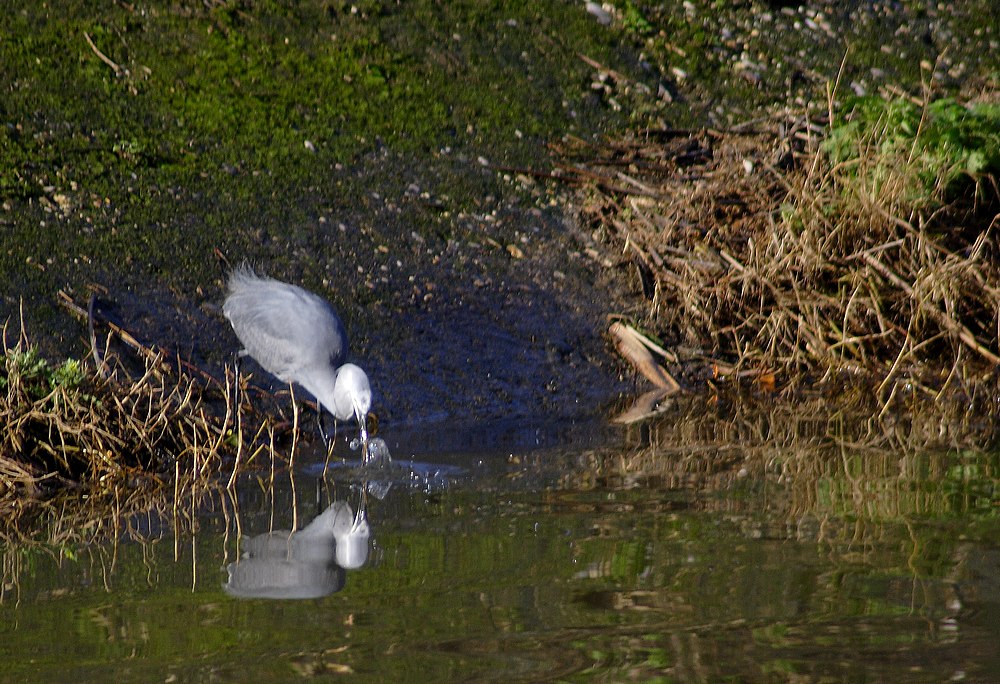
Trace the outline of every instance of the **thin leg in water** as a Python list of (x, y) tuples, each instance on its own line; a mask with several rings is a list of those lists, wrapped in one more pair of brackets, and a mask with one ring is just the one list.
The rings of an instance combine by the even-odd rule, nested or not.
[(235, 404), (234, 411), (237, 433), (237, 451), (233, 471), (227, 487), (231, 490), (235, 483), (239, 469), (243, 446), (242, 419), (241, 407), (242, 403), (242, 396), (240, 384), (240, 369), (239, 360), (242, 353), (238, 352), (234, 355), (234, 384), (233, 395)]
[(296, 449), (299, 429), (299, 413), (292, 383), (289, 383), (289, 388), (291, 397), (293, 412), (292, 442), (289, 460), (289, 470), (292, 471)]
[(324, 413), (322, 404), (317, 401), (317, 406), (318, 412), (317, 417), (317, 421), (325, 449), (325, 457), (323, 475), (324, 479), (327, 474), (330, 460), (332, 456), (333, 446), (335, 442), (335, 434), (333, 438), (329, 437), (326, 430)]
[(328, 436), (325, 426), (324, 409), (323, 405), (317, 401), (317, 423), (321, 438), (328, 454), (332, 448), (332, 441)]

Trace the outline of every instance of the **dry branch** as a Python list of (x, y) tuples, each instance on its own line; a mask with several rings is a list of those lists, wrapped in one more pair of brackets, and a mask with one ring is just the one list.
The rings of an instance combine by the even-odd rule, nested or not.
[[(934, 319), (944, 328), (992, 364), (1000, 366), (1000, 357), (981, 344), (966, 326), (958, 322), (937, 307), (921, 299), (919, 303), (920, 308)], [(885, 278), (905, 293), (909, 297), (914, 298), (914, 291), (911, 285), (897, 275), (887, 266), (878, 261), (871, 253), (865, 253), (860, 257)]]
[(655, 349), (661, 351), (665, 357), (668, 353), (630, 326), (615, 322), (610, 327), (609, 332), (615, 337), (618, 349), (625, 358), (651, 382), (657, 387), (671, 394), (680, 391), (680, 386), (676, 381), (656, 360), (649, 349)]

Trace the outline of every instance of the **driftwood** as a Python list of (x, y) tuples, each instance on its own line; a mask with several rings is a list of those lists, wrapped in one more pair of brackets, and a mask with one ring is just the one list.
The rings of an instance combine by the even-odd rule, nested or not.
[(676, 362), (676, 356), (661, 347), (631, 326), (615, 321), (610, 327), (609, 332), (615, 339), (618, 350), (640, 373), (656, 386), (655, 389), (640, 396), (629, 409), (616, 417), (614, 422), (625, 423), (637, 422), (660, 412), (666, 408), (664, 400), (679, 393), (681, 389), (680, 385), (656, 359), (654, 352), (662, 358)]

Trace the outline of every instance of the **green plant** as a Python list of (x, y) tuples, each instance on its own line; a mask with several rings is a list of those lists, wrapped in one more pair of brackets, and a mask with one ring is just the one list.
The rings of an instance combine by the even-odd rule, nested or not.
[(626, 0), (622, 9), (624, 27), (630, 31), (642, 35), (654, 32), (653, 26), (631, 0)]
[(67, 389), (78, 389), (83, 382), (86, 376), (80, 361), (70, 358), (52, 369), (50, 375), (50, 381), (53, 387), (59, 387)]
[(832, 161), (850, 170), (848, 178), (861, 179), (864, 175), (872, 193), (879, 194), (898, 185), (900, 199), (915, 207), (954, 200), (968, 182), (978, 183), (986, 174), (1000, 173), (1000, 106), (989, 104), (964, 105), (951, 98), (942, 98), (919, 105), (907, 99), (869, 96), (850, 99), (842, 109), (847, 115), (833, 121), (822, 148)]
[(28, 388), (30, 396), (37, 399), (45, 394), (48, 383), (45, 378), (49, 363), (40, 355), (35, 347), (29, 347), (23, 350), (20, 346), (7, 351), (4, 357), (4, 375), (0, 380), (0, 387), (10, 390), (22, 387)]
[(11, 397), (21, 390), (28, 401), (36, 401), (45, 397), (54, 389), (77, 390), (87, 377), (81, 363), (74, 359), (68, 359), (55, 367), (41, 356), (36, 347), (30, 346), (23, 349), (19, 346), (7, 351), (3, 357), (4, 374), (0, 378), (0, 388), (9, 390)]

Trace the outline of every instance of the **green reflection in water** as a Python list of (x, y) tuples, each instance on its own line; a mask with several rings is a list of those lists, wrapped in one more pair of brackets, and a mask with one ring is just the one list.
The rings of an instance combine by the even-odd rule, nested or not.
[[(611, 478), (577, 489), (565, 477), (540, 477), (536, 486), (514, 485), (518, 478), (465, 482), (431, 494), (398, 488), (368, 505), (374, 543), (368, 567), (347, 573), (344, 589), (323, 598), (300, 601), (234, 600), (223, 593), (224, 566), (237, 557), (236, 504), (221, 493), (206, 493), (200, 516), (176, 527), (170, 517), (144, 519), (128, 540), (81, 543), (60, 558), (45, 547), (9, 544), (3, 548), (6, 589), (0, 611), (0, 664), (9, 681), (202, 681), (265, 681), (350, 674), (372, 681), (482, 680), (715, 681), (729, 678), (754, 681), (939, 681), (955, 676), (983, 682), (1000, 674), (996, 644), (1000, 556), (996, 513), (970, 494), (994, 487), (995, 458), (931, 453), (914, 467), (917, 477), (857, 470), (850, 458), (839, 472), (830, 462), (812, 484), (782, 482), (776, 477), (734, 477), (729, 487), (706, 491), (650, 480), (640, 486)], [(272, 523), (272, 501), (262, 490), (246, 488), (238, 502), (240, 528), (247, 536), (265, 532)], [(315, 482), (298, 482), (299, 519), (305, 523), (326, 506), (315, 500)], [(291, 492), (279, 489), (273, 511), (275, 528), (291, 525)], [(336, 497), (358, 495), (341, 486)]]

